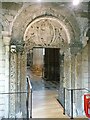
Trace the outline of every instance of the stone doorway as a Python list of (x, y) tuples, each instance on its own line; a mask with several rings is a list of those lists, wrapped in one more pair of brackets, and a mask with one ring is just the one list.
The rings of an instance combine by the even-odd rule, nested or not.
[[(11, 52), (10, 59), (11, 60), (10, 65), (10, 91), (13, 91), (18, 90), (16, 91), (24, 90), (22, 91), (26, 90), (26, 83), (27, 63), (27, 53), (28, 53), (35, 47), (40, 48), (38, 47), (53, 48), (60, 48), (61, 52), (60, 53), (63, 59), (62, 58), (61, 64), (61, 68), (60, 72), (63, 73), (60, 77), (61, 86), (59, 92), (60, 90), (59, 96), (60, 94), (60, 101), (63, 97), (63, 91), (62, 93), (63, 86), (70, 87), (72, 87), (72, 84), (74, 84), (75, 77), (71, 71), (75, 70), (74, 69), (74, 58), (76, 53), (79, 48), (78, 46), (74, 46), (81, 42), (79, 41), (79, 34), (80, 32), (78, 27), (74, 27), (77, 26), (79, 26), (78, 25), (73, 15), (69, 10), (65, 9), (66, 16), (62, 16), (64, 15), (63, 11), (62, 6), (57, 6), (56, 8), (54, 4), (48, 4), (50, 5), (44, 4), (41, 5), (29, 5), (25, 6), (15, 19), (14, 23), (13, 24), (12, 31), (11, 48), (14, 44), (16, 50), (14, 51), (16, 52)], [(13, 115), (16, 113), (12, 111), (15, 111), (15, 105), (16, 105), (15, 101), (13, 102), (12, 103), (12, 99), (10, 99), (11, 106), (10, 107), (10, 113), (13, 113)], [(67, 11), (69, 11), (68, 14), (68, 16), (67, 15)], [(66, 78), (64, 78), (64, 75), (66, 75)], [(23, 16), (27, 15), (24, 18)], [(69, 17), (70, 16), (71, 16), (71, 20)], [(21, 22), (22, 17), (23, 19)], [(68, 66), (67, 63), (67, 61), (68, 62)], [(31, 15), (30, 13), (31, 10)], [(66, 63), (66, 66), (63, 65), (65, 65)], [(24, 106), (23, 104), (22, 107)], [(68, 70), (68, 74), (67, 72)]]

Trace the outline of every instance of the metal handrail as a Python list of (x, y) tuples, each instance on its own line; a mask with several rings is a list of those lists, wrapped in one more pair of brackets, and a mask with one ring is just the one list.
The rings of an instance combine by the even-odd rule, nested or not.
[(30, 83), (30, 78), (31, 77), (27, 76), (27, 81), (29, 85), (31, 91), (32, 87), (31, 82)]
[(65, 114), (65, 90), (71, 91), (71, 117), (69, 118), (73, 119), (73, 91), (80, 90), (85, 90), (89, 92), (90, 92), (90, 90), (86, 88), (65, 88), (65, 86), (63, 92), (64, 90), (64, 103), (63, 114)]
[(21, 94), (26, 93), (28, 92), (0, 92), (0, 94)]
[(90, 90), (86, 88), (69, 88), (63, 87), (69, 91), (70, 90), (88, 90), (86, 91), (90, 92)]
[(27, 119), (32, 118), (32, 86), (30, 81), (30, 77), (28, 75), (27, 78), (27, 92), (28, 90), (27, 95), (27, 102), (26, 100), (27, 106)]

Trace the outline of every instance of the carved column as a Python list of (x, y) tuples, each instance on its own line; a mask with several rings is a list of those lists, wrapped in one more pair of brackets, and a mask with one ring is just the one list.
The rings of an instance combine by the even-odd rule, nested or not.
[(75, 68), (76, 70), (75, 64), (76, 66), (75, 62), (77, 61), (75, 61), (77, 53), (79, 53), (82, 48), (82, 44), (79, 40), (79, 42), (77, 41), (75, 42), (70, 45), (71, 57), (71, 87), (74, 88), (75, 88), (75, 83), (76, 77), (76, 73)]
[[(79, 71), (80, 69), (79, 73), (79, 76), (75, 76), (77, 75), (76, 66), (76, 62), (77, 56), (76, 58), (77, 54), (78, 53), (79, 53), (82, 48), (82, 44), (80, 42), (76, 42), (70, 46), (71, 54), (71, 88), (82, 88), (82, 84), (81, 77), (82, 73), (81, 75), (80, 73), (82, 70), (81, 71), (81, 66), (79, 66)], [(79, 103), (81, 99), (82, 102), (82, 91), (77, 90), (73, 90), (73, 116), (77, 116), (77, 115), (81, 113), (79, 111), (78, 113), (77, 105), (78, 107), (79, 105), (81, 110), (82, 108), (81, 109), (82, 105), (81, 103), (78, 105), (77, 103), (78, 101)], [(78, 84), (80, 81), (80, 85), (77, 86), (76, 84), (77, 80), (78, 77), (79, 79), (78, 80)], [(81, 64), (79, 62), (81, 62), (82, 65), (82, 61), (79, 61), (82, 59), (80, 57), (78, 63), (77, 64)], [(79, 97), (79, 101), (78, 100)]]
[[(21, 84), (21, 52), (18, 51), (17, 54), (17, 75), (16, 86), (16, 90), (17, 92), (21, 92), (21, 86), (20, 88)], [(16, 113), (17, 115), (20, 111), (21, 113), (21, 102), (20, 104), (21, 100), (21, 96), (20, 95), (22, 94), (17, 94), (16, 97)]]
[[(25, 91), (23, 92), (27, 91), (26, 86), (26, 78), (27, 64), (27, 55), (25, 50), (24, 50), (21, 55), (21, 91)], [(23, 118), (26, 118), (26, 93), (22, 94), (21, 95), (21, 106)], [(23, 110), (23, 108), (24, 108), (24, 109)]]
[[(26, 56), (26, 52), (24, 51), (24, 47), (21, 43), (21, 45), (17, 45), (17, 77), (16, 86), (17, 84), (16, 88), (18, 92), (26, 92), (26, 65), (27, 61)], [(17, 103), (16, 101), (16, 114), (21, 113), (23, 118), (26, 117), (26, 93), (19, 93), (21, 94), (17, 94), (16, 99)]]
[[(67, 88), (71, 88), (71, 55), (70, 48), (67, 48), (69, 49), (65, 52), (64, 57), (64, 87)], [(65, 111), (69, 116), (70, 114), (70, 109), (71, 111), (70, 104), (71, 98), (70, 94), (70, 90), (69, 92), (66, 88), (65, 93)]]
[[(15, 45), (11, 45), (11, 49), (10, 60), (10, 87), (9, 85), (10, 89), (9, 88), (10, 92), (16, 92), (16, 87), (17, 73), (17, 59), (16, 46)], [(16, 102), (16, 94), (11, 94), (10, 97), (9, 104), (10, 102), (9, 107), (9, 118), (15, 118), (16, 110), (15, 106)]]
[(71, 88), (75, 88), (75, 55), (73, 53), (71, 56)]
[(64, 57), (64, 87), (69, 88), (71, 88), (71, 57), (70, 48), (67, 48), (69, 49), (65, 52)]
[[(11, 39), (9, 35), (9, 34), (6, 33), (8, 32), (3, 31), (3, 40), (5, 47), (5, 92), (8, 93), (9, 91), (9, 49), (10, 39)], [(9, 95), (7, 95), (9, 94), (5, 95), (5, 118), (8, 118), (9, 108)]]
[[(76, 47), (74, 48), (75, 47), (72, 47), (68, 48), (68, 49), (65, 54), (64, 59), (64, 85), (66, 88), (70, 88), (71, 89), (75, 88), (75, 74), (76, 76), (75, 71), (75, 63), (76, 51)], [(69, 90), (65, 90), (66, 96), (65, 95), (66, 100), (65, 104), (66, 108), (66, 112), (68, 115), (72, 115), (70, 114), (71, 112), (71, 91)], [(73, 101), (74, 99), (73, 104), (73, 111), (75, 107), (75, 98), (74, 100), (75, 96), (74, 94)], [(74, 113), (74, 117), (76, 115), (75, 111)]]
[(64, 55), (63, 51), (61, 52), (60, 50), (60, 81), (59, 94), (59, 100), (62, 105), (64, 105), (64, 95), (63, 91), (64, 85)]
[[(22, 62), (23, 62), (22, 55), (24, 53), (18, 50), (18, 52), (17, 52), (17, 79), (16, 79), (16, 90), (17, 92), (25, 92), (25, 90), (24, 89), (22, 89), (22, 85), (25, 80), (24, 78), (24, 81), (22, 80), (23, 78), (22, 76), (25, 74), (25, 72), (24, 73), (22, 72), (25, 68), (22, 68)], [(22, 110), (22, 105), (25, 103), (22, 103), (22, 100), (24, 99), (24, 95), (25, 95), (25, 93), (20, 93), (16, 95), (16, 116), (18, 113), (21, 113), (22, 114), (22, 111), (24, 109), (24, 112), (25, 112), (25, 105)], [(25, 83), (24, 86), (26, 83)], [(24, 77), (25, 78), (25, 77)]]
[(90, 39), (89, 37), (88, 46), (88, 88), (90, 91)]
[[(75, 62), (75, 71), (76, 75), (75, 80), (75, 88), (83, 88), (84, 87), (83, 84), (84, 81), (82, 76), (83, 68), (82, 56), (82, 52), (79, 52), (76, 57)], [(75, 94), (76, 110), (78, 115), (84, 115), (82, 114), (84, 110), (84, 104), (83, 97), (84, 91), (76, 91)], [(82, 101), (82, 102), (81, 103), (81, 101)]]
[(88, 44), (88, 88), (90, 91), (90, 2), (89, 0), (88, 7), (88, 28), (89, 26), (88, 34), (88, 39), (89, 37)]
[[(4, 58), (5, 51), (4, 49), (2, 36), (0, 33), (0, 93), (3, 92), (5, 92), (5, 56)], [(5, 112), (2, 111), (2, 109), (5, 110), (4, 105), (5, 107), (5, 101), (4, 103), (5, 99), (5, 95), (0, 94), (0, 120), (4, 115), (5, 117)]]
[(89, 27), (87, 35), (88, 39), (88, 88), (90, 91), (90, 0), (88, 3), (88, 29)]

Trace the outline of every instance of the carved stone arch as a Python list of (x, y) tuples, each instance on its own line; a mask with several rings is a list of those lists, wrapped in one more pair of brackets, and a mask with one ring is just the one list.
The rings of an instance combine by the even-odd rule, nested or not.
[(55, 3), (50, 4), (44, 3), (41, 4), (40, 5), (38, 4), (39, 5), (33, 4), (31, 5), (29, 4), (23, 7), (15, 18), (12, 25), (12, 38), (11, 43), (17, 42), (18, 44), (20, 41), (20, 44), (23, 39), (24, 39), (23, 36), (28, 25), (33, 21), (39, 17), (46, 16), (51, 16), (51, 17), (53, 16), (59, 20), (63, 22), (63, 23), (67, 28), (69, 32), (71, 37), (71, 41), (74, 42), (76, 40), (80, 40), (80, 31), (76, 20), (73, 14), (71, 13), (73, 12), (63, 6), (61, 6)]
[[(25, 86), (26, 68), (26, 60), (27, 62), (26, 53), (27, 55), (26, 51), (21, 52), (23, 51), (21, 51), (23, 45), (24, 39), (24, 35), (26, 30), (27, 32), (31, 26), (29, 26), (31, 23), (36, 22), (42, 22), (41, 18), (45, 18), (43, 19), (46, 20), (48, 19), (49, 24), (48, 31), (49, 29), (49, 33), (53, 31), (50, 31), (50, 25), (52, 29), (55, 30), (54, 27), (54, 22), (58, 23), (57, 26), (62, 26), (62, 27), (64, 30), (64, 34), (69, 37), (66, 43), (68, 43), (68, 45), (78, 40), (79, 42), (80, 35), (80, 31), (76, 20), (73, 14), (72, 13), (72, 9), (71, 11), (63, 6), (58, 5), (60, 4), (53, 3), (51, 4), (43, 3), (36, 5), (38, 4), (32, 4), (32, 6), (29, 2), (28, 5), (26, 5), (20, 10), (18, 14), (15, 18), (12, 24), (11, 37), (11, 44), (14, 44), (14, 48), (18, 46), (18, 52), (16, 55), (16, 51), (13, 51), (13, 52), (10, 59), (11, 59), (10, 65), (11, 69), (10, 78), (10, 91), (17, 89), (17, 88), (14, 83), (20, 83), (21, 81), (22, 86), (21, 91), (25, 90)], [(15, 112), (14, 114), (13, 112), (15, 108), (15, 105), (13, 108), (13, 106), (15, 103), (16, 102), (11, 99), (10, 100), (11, 104), (10, 108), (11, 112), (9, 113), (13, 113), (14, 116)], [(50, 21), (51, 18), (53, 18), (51, 22)], [(22, 109), (24, 105), (22, 103)], [(25, 111), (23, 111), (23, 114), (25, 114)], [(58, 31), (60, 30), (58, 29), (57, 29)], [(51, 42), (50, 40), (49, 44)], [(30, 43), (29, 41), (28, 45)], [(21, 99), (21, 100), (25, 101), (22, 99)], [(48, 22), (46, 25), (47, 26)], [(52, 32), (51, 35), (53, 34)], [(65, 30), (64, 28), (65, 26)], [(68, 32), (68, 36), (67, 34)], [(20, 53), (22, 52), (22, 54)], [(18, 57), (17, 55), (18, 53)], [(19, 100), (18, 102), (20, 102)], [(66, 38), (67, 40), (67, 37)], [(19, 79), (16, 79), (17, 78)]]
[(62, 48), (63, 45), (69, 46), (67, 45), (70, 43), (71, 37), (67, 28), (59, 19), (54, 16), (50, 16), (46, 15), (48, 16), (41, 16), (33, 20), (28, 26), (25, 31), (24, 36), (24, 40), (26, 44), (27, 49), (33, 47), (37, 46), (38, 47), (55, 47), (55, 48), (57, 47)]
[(90, 27), (88, 25), (85, 30), (84, 30), (82, 42), (84, 48), (87, 44), (88, 39), (89, 41), (90, 35)]
[(4, 28), (5, 25), (3, 21), (2, 15), (0, 15), (1, 16), (0, 19), (1, 23), (0, 21), (0, 32), (5, 30), (5, 26)]
[(88, 32), (90, 29), (90, 27), (88, 26), (87, 26), (84, 31), (84, 35), (83, 33), (84, 37), (88, 37)]
[(1, 23), (3, 27), (2, 28), (3, 31), (11, 31), (9, 29), (10, 25), (9, 21), (7, 19), (4, 15), (0, 15), (3, 17), (0, 18), (2, 22), (3, 23)]

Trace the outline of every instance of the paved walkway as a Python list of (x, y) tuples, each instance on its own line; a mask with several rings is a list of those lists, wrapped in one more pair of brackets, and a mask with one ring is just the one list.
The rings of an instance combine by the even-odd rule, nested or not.
[(43, 90), (39, 91), (34, 91), (33, 94), (33, 118), (68, 118), (68, 116), (64, 115), (63, 114), (63, 110), (62, 106), (58, 103), (57, 98), (57, 91), (53, 90)]
[[(63, 120), (70, 120), (70, 119), (67, 115), (63, 115), (63, 109), (62, 107), (57, 100), (58, 96), (58, 93), (59, 83), (58, 83), (54, 81), (50, 82), (52, 81), (47, 81), (43, 80), (40, 76), (37, 76), (33, 74), (32, 73), (29, 69), (27, 72), (28, 75), (30, 75), (31, 82), (33, 87), (33, 110), (32, 115), (33, 113), (32, 117), (35, 118), (61, 118)], [(76, 120), (89, 120), (86, 118), (75, 118), (77, 119), (73, 119)]]

